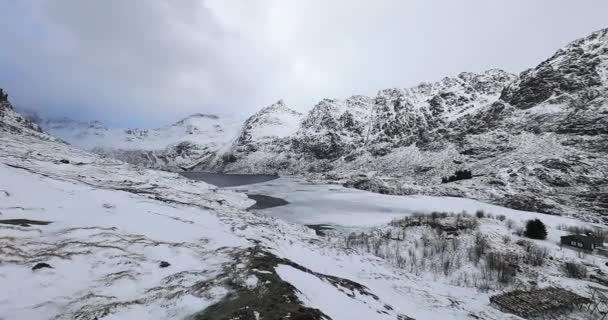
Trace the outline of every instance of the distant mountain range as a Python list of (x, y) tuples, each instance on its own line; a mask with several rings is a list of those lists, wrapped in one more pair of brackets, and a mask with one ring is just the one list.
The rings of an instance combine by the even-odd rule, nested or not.
[[(333, 180), (355, 187), (384, 193), (405, 194), (417, 193), (462, 196), (490, 201), (514, 208), (560, 214), (582, 215), (589, 219), (599, 219), (608, 209), (608, 30), (604, 29), (569, 44), (535, 67), (516, 75), (495, 69), (479, 73), (466, 73), (405, 89), (397, 88), (381, 90), (375, 97), (354, 96), (344, 100), (324, 99), (304, 115), (292, 110), (282, 101), (262, 109), (245, 121), (200, 114), (193, 115), (174, 124), (156, 129), (108, 129), (98, 122), (81, 123), (66, 119), (46, 120), (29, 117), (41, 128), (71, 144), (146, 167), (176, 171), (185, 170), (204, 170), (230, 172), (298, 174)], [(442, 184), (442, 178), (453, 174), (457, 170), (470, 170), (474, 178)]]

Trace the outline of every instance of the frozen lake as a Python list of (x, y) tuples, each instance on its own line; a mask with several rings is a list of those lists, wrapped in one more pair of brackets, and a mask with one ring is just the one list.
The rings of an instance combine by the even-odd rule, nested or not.
[(541, 216), (547, 225), (556, 225), (562, 223), (577, 224), (569, 218), (545, 215), (539, 213), (520, 211), (494, 205), (471, 199), (463, 198), (415, 195), (407, 196), (386, 195), (348, 188), (337, 185), (317, 183), (312, 183), (303, 178), (293, 177), (274, 177), (263, 181), (225, 187), (229, 189), (239, 191), (249, 194), (251, 198), (260, 202), (252, 209), (257, 209), (261, 212), (292, 222), (305, 225), (331, 225), (349, 227), (366, 227), (384, 224), (396, 218), (409, 215), (413, 213), (429, 213), (434, 211), (451, 212), (459, 212), (466, 211), (472, 214), (481, 209), (488, 213), (496, 214), (503, 214), (515, 220), (523, 221)]

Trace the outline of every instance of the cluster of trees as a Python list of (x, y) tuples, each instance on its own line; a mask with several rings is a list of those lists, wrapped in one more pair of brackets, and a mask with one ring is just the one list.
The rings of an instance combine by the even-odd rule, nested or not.
[(447, 183), (457, 181), (459, 180), (472, 179), (472, 172), (469, 170), (458, 170), (453, 173), (455, 174), (448, 177), (443, 177), (442, 179), (442, 183)]

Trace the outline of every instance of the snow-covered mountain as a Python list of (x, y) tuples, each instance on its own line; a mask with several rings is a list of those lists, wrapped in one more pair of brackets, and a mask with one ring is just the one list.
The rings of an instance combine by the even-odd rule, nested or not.
[(242, 120), (237, 118), (229, 118), (206, 114), (194, 114), (173, 124), (154, 129), (130, 129), (108, 128), (98, 121), (80, 122), (66, 118), (56, 119), (43, 119), (37, 118), (37, 123), (49, 133), (79, 147), (99, 153), (142, 165), (151, 168), (160, 168), (168, 170), (182, 170), (199, 163), (203, 163), (214, 156), (219, 151), (235, 139), (242, 124)]
[[(261, 110), (243, 123), (195, 115), (192, 125), (174, 125), (154, 130), (108, 130), (96, 123), (81, 125), (65, 134), (47, 123), (40, 123), (42, 127), (68, 141), (123, 160), (148, 167), (172, 170), (204, 170), (234, 172), (300, 174), (335, 180), (360, 188), (389, 193), (421, 193), (472, 197), (513, 207), (557, 214), (580, 214), (592, 219), (605, 214), (608, 206), (606, 153), (608, 149), (608, 28), (568, 44), (536, 67), (515, 75), (496, 69), (478, 73), (465, 73), (409, 88), (381, 89), (375, 97), (354, 96), (345, 100), (324, 99), (303, 115), (291, 109), (282, 101)], [(475, 178), (442, 184), (442, 178), (464, 169), (471, 170)]]

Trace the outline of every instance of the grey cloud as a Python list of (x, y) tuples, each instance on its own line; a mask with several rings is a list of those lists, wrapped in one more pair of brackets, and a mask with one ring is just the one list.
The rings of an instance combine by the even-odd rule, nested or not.
[(5, 41), (0, 57), (0, 86), (12, 93), (15, 104), (51, 115), (70, 115), (82, 118), (97, 118), (115, 124), (155, 125), (169, 122), (193, 112), (234, 113), (246, 115), (281, 98), (301, 110), (306, 110), (323, 97), (345, 97), (355, 93), (372, 94), (385, 87), (408, 86), (464, 71), (476, 71), (496, 67), (518, 72), (539, 62), (565, 43), (605, 26), (604, 12), (608, 12), (608, 3), (597, 1), (574, 2), (565, 0), (513, 1), (368, 1), (350, 0), (320, 1), (178, 0), (137, 1), (26, 0), (0, 2), (0, 37)]

